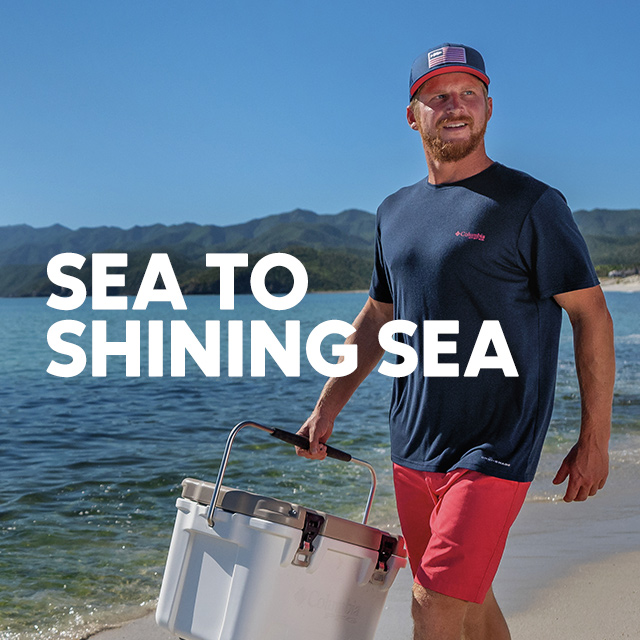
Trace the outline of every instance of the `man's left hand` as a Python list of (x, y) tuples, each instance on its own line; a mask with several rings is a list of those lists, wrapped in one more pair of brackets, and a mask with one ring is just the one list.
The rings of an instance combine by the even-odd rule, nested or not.
[(567, 489), (563, 498), (564, 502), (585, 501), (588, 497), (593, 496), (604, 487), (608, 475), (609, 465), (608, 447), (594, 440), (589, 442), (583, 439), (579, 439), (578, 443), (573, 447), (563, 461), (561, 466), (553, 480), (553, 484), (561, 484), (569, 477)]

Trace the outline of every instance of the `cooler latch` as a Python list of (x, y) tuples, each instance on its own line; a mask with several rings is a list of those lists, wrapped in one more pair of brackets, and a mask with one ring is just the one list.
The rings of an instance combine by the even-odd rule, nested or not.
[(385, 580), (386, 575), (388, 571), (388, 561), (396, 550), (397, 543), (397, 539), (394, 537), (383, 533), (378, 553), (378, 558), (376, 566), (371, 578), (371, 582), (383, 584)]
[(296, 552), (292, 564), (296, 566), (306, 567), (309, 566), (311, 554), (316, 550), (313, 544), (315, 539), (319, 534), (325, 520), (324, 517), (307, 511), (299, 548)]

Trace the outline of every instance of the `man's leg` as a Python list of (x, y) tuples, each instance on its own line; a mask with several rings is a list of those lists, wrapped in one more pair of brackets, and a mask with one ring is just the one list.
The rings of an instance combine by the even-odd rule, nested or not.
[(412, 611), (414, 626), (414, 640), (462, 640), (462, 633), (464, 626), (464, 620), (469, 603), (464, 601), (429, 590), (414, 582), (413, 588)]
[(414, 640), (512, 640), (508, 628), (491, 588), (482, 604), (476, 604), (448, 596), (427, 589), (414, 583), (413, 591), (412, 612), (414, 623)]
[(467, 610), (464, 621), (463, 636), (464, 640), (511, 640), (511, 636), (504, 616), (495, 598), (492, 588), (490, 588), (482, 604), (470, 603)]
[(509, 630), (491, 589), (491, 584), (497, 570), (509, 529), (523, 502), (529, 484), (497, 479), (473, 471), (459, 470), (446, 474), (416, 472), (394, 465), (398, 509), (415, 579), (412, 607), (417, 640), (510, 640)]

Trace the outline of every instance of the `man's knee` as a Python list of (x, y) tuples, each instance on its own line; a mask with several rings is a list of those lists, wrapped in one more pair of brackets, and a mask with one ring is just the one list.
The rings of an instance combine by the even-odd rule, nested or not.
[(417, 606), (425, 608), (433, 608), (446, 610), (448, 609), (465, 611), (470, 602), (463, 600), (430, 590), (417, 583), (413, 583), (413, 601)]
[(457, 640), (461, 637), (465, 615), (469, 605), (467, 601), (441, 594), (425, 588), (415, 582), (413, 588), (412, 611), (415, 628), (415, 638), (420, 640), (443, 639), (453, 639)]
[(511, 640), (510, 634), (507, 623), (496, 600), (492, 589), (491, 588), (482, 604), (470, 604), (464, 620), (464, 631), (463, 638), (470, 640), (474, 640), (478, 639), (483, 640)]

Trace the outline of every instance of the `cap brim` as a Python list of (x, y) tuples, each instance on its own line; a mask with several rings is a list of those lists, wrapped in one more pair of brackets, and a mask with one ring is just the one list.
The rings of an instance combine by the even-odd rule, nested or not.
[(428, 80), (436, 76), (448, 73), (461, 72), (473, 75), (481, 80), (484, 84), (488, 86), (490, 82), (489, 78), (485, 74), (478, 70), (465, 66), (459, 66), (451, 65), (430, 71), (416, 80), (411, 87), (410, 93), (411, 99), (421, 86)]

